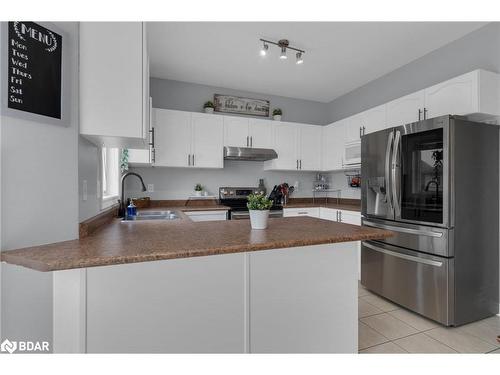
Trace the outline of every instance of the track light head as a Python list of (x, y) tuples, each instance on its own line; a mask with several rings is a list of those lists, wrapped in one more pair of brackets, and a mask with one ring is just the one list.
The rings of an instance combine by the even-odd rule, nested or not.
[(286, 51), (286, 47), (281, 47), (281, 50), (280, 59), (287, 59)]
[(296, 64), (303, 64), (302, 52), (297, 52), (296, 55)]
[(262, 56), (266, 56), (269, 48), (268, 44), (264, 42), (264, 43), (261, 50), (260, 51), (260, 55)]

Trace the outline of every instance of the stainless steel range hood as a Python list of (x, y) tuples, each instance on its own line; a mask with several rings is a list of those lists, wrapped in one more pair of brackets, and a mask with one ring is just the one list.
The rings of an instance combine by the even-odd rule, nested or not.
[(271, 149), (256, 148), (242, 147), (238, 147), (224, 146), (224, 160), (235, 160), (258, 161), (264, 161), (269, 160), (276, 159), (278, 156), (275, 150)]

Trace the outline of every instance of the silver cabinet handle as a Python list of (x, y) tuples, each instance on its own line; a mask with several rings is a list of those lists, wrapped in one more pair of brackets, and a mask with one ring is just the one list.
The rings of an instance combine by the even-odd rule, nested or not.
[(436, 261), (428, 259), (418, 257), (405, 254), (389, 250), (383, 248), (366, 241), (363, 241), (363, 245), (375, 251), (392, 256), (411, 261), (424, 264), (440, 267), (443, 265), (443, 262)]
[(418, 109), (418, 121), (421, 121), (422, 110), (420, 109)]
[(155, 162), (155, 150), (153, 147), (151, 150), (151, 163), (154, 164)]
[(299, 215), (306, 215), (309, 213), (307, 212), (300, 212), (300, 211), (296, 213)]
[(249, 136), (247, 136), (246, 139), (246, 146), (249, 147)]
[(342, 211), (338, 211), (339, 217), (339, 221), (342, 222)]
[(424, 107), (423, 115), (423, 119), (426, 120), (427, 118), (427, 112), (428, 112), (427, 108)]
[(337, 209), (336, 214), (336, 220), (338, 223), (339, 219), (339, 212)]
[(368, 221), (363, 221), (362, 226), (368, 226), (376, 228), (383, 229), (409, 234), (420, 235), (439, 238), (443, 237), (443, 233), (439, 232), (424, 230), (414, 229), (388, 225), (376, 223)]
[(302, 161), (300, 158), (299, 163), (299, 169), (302, 170)]
[(298, 158), (296, 161), (296, 169), (298, 170), (299, 169), (298, 164)]
[(154, 127), (149, 130), (149, 131), (151, 134), (151, 142), (149, 144), (153, 149), (155, 146), (155, 131)]
[(250, 146), (253, 147), (253, 136), (250, 136)]
[(362, 136), (362, 127), (359, 127), (359, 138), (363, 137)]
[(362, 128), (363, 131), (362, 132), (363, 135), (367, 134), (366, 133), (366, 129), (364, 125)]
[(192, 165), (195, 166), (195, 154), (192, 154)]

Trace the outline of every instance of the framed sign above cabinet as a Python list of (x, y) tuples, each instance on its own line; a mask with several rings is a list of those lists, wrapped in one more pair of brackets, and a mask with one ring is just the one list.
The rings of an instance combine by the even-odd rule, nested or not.
[(34, 121), (62, 125), (67, 125), (69, 112), (69, 100), (67, 72), (65, 68), (67, 59), (66, 36), (52, 24), (21, 21), (2, 22), (0, 33), (2, 49), (1, 54), (1, 67), (2, 99), (1, 114), (9, 116), (23, 118)]
[(239, 114), (254, 116), (269, 117), (270, 102), (267, 100), (246, 98), (235, 96), (215, 94), (214, 99), (215, 111), (217, 112)]

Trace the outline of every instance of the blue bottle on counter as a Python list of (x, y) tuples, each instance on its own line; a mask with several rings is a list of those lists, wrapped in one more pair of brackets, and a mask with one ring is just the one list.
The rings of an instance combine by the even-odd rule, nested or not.
[(128, 217), (135, 216), (137, 215), (137, 211), (136, 207), (131, 199), (130, 203), (127, 208), (127, 215)]

